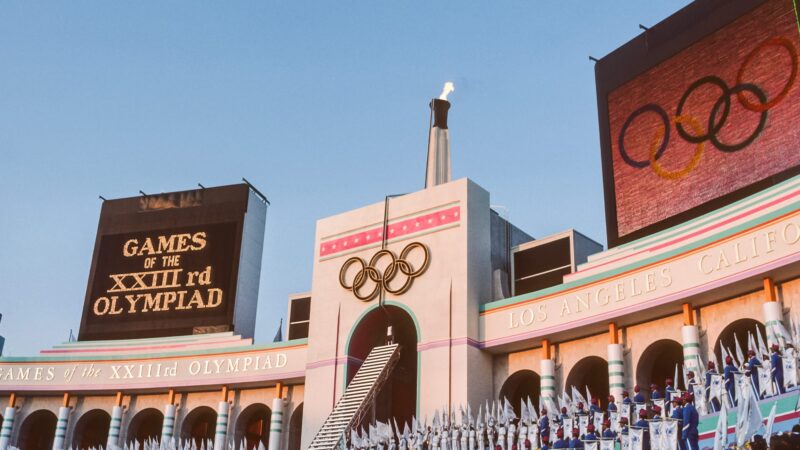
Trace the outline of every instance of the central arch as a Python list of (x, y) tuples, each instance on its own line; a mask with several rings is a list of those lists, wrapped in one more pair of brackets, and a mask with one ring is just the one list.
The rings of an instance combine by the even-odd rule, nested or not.
[(365, 416), (365, 423), (377, 420), (384, 421), (394, 418), (398, 424), (411, 421), (416, 412), (418, 393), (418, 358), (417, 345), (419, 341), (419, 333), (415, 318), (406, 307), (392, 302), (388, 302), (382, 307), (376, 305), (365, 312), (355, 325), (348, 340), (346, 349), (348, 360), (345, 382), (349, 384), (363, 361), (374, 347), (386, 344), (387, 326), (391, 325), (395, 342), (400, 345), (400, 358), (389, 379), (378, 394), (373, 411)]
[(56, 415), (52, 412), (48, 410), (37, 410), (26, 417), (21, 425), (17, 445), (20, 450), (48, 450), (52, 449), (57, 421)]
[[(567, 376), (565, 386), (566, 392), (571, 393), (573, 386), (583, 395), (586, 396), (586, 388), (589, 388), (591, 395), (599, 399), (603, 410), (607, 404), (607, 398), (609, 394), (609, 386), (608, 365), (606, 360), (597, 356), (588, 356), (578, 361), (572, 368)], [(589, 405), (584, 405), (587, 410)], [(591, 401), (588, 397), (586, 400)]]
[(192, 410), (184, 419), (181, 428), (181, 439), (188, 440), (193, 439), (198, 449), (205, 445), (209, 439), (212, 443), (214, 438), (217, 415), (216, 411), (210, 407), (206, 406), (201, 406)]
[(259, 444), (263, 444), (263, 448), (268, 448), (271, 417), (271, 409), (264, 404), (260, 403), (254, 403), (243, 409), (237, 418), (235, 430), (235, 443), (244, 443), (244, 448), (241, 450), (251, 450), (259, 448)]
[[(649, 386), (656, 383), (663, 395), (664, 392), (666, 378), (674, 378), (676, 366), (683, 366), (683, 348), (681, 344), (671, 339), (663, 339), (654, 342), (646, 348), (640, 357), (636, 369), (636, 384), (640, 386), (643, 392), (649, 392)], [(674, 387), (678, 387), (680, 379), (674, 381)], [(679, 368), (679, 378), (682, 372)]]
[(77, 421), (73, 434), (72, 447), (81, 450), (104, 447), (107, 443), (109, 427), (111, 420), (109, 413), (101, 409), (93, 409), (83, 414)]
[(541, 378), (537, 373), (531, 370), (524, 369), (513, 373), (504, 383), (500, 391), (499, 400), (502, 401), (507, 398), (515, 410), (517, 417), (521, 417), (521, 401), (526, 401), (529, 397), (534, 408), (538, 408), (540, 393), (540, 388)]

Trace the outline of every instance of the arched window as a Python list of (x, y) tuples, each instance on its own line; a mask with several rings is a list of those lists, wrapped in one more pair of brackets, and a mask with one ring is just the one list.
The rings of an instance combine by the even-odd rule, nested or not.
[(135, 442), (141, 444), (150, 439), (160, 439), (164, 417), (162, 412), (154, 408), (147, 408), (135, 414), (128, 425), (127, 442)]
[(104, 447), (107, 442), (109, 427), (111, 420), (109, 413), (101, 409), (93, 409), (83, 414), (76, 423), (73, 434), (72, 447), (81, 450)]
[(207, 406), (200, 406), (188, 413), (183, 421), (181, 428), (181, 439), (193, 439), (198, 449), (204, 444), (207, 448), (209, 440), (213, 445), (217, 415), (215, 410)]
[(540, 392), (540, 377), (536, 372), (529, 370), (519, 370), (507, 378), (500, 391), (499, 400), (502, 401), (507, 398), (513, 407), (518, 417), (520, 417), (521, 411), (521, 401), (526, 401), (529, 397), (534, 408), (538, 408)]
[(19, 450), (51, 450), (53, 443), (57, 421), (56, 415), (52, 412), (48, 410), (38, 410), (26, 416), (21, 426), (17, 443)]
[(235, 429), (235, 443), (245, 442), (245, 450), (251, 450), (259, 448), (259, 443), (263, 444), (264, 448), (268, 448), (271, 414), (270, 408), (261, 403), (256, 403), (248, 406), (241, 411), (237, 418)]
[(680, 378), (682, 378), (683, 352), (683, 348), (681, 344), (675, 341), (668, 339), (663, 339), (653, 343), (646, 348), (639, 359), (636, 371), (636, 383), (640, 386), (642, 393), (650, 393), (650, 384), (657, 384), (663, 396), (667, 378), (674, 378), (676, 366), (678, 367), (678, 380), (673, 380), (676, 388), (680, 385)]
[(301, 446), (303, 410), (303, 403), (301, 403), (293, 411), (289, 425), (289, 429), (288, 450), (300, 450)]
[[(595, 356), (589, 356), (578, 361), (571, 369), (567, 377), (565, 385), (566, 392), (571, 394), (573, 385), (583, 396), (586, 396), (586, 389), (588, 388), (592, 396), (598, 398), (603, 408), (607, 405), (607, 398), (609, 394), (609, 388), (608, 365), (605, 359)], [(588, 411), (589, 405), (584, 405)], [(587, 398), (586, 401), (591, 401), (591, 398)]]
[(737, 341), (745, 356), (749, 348), (748, 341), (748, 336), (752, 335), (757, 344), (758, 332), (761, 336), (762, 340), (766, 343), (765, 328), (763, 324), (756, 320), (748, 318), (743, 318), (735, 321), (726, 326), (720, 334), (714, 347), (714, 351), (719, 363), (724, 365), (724, 358), (722, 350), (723, 346), (735, 357), (736, 353), (736, 345)]

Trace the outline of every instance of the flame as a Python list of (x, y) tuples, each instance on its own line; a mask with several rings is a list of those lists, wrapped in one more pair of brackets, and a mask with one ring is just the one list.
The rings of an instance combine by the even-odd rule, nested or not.
[(449, 81), (445, 83), (441, 93), (439, 97), (440, 100), (447, 100), (447, 96), (452, 92), (455, 90), (453, 82)]

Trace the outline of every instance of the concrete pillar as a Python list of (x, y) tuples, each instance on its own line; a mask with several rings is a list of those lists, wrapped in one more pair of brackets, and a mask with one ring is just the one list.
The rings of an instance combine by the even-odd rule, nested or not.
[(226, 446), (226, 441), (228, 421), (228, 416), (230, 405), (227, 401), (220, 401), (218, 405), (214, 444), (214, 450), (225, 450)]
[(281, 398), (274, 398), (272, 404), (272, 410), (269, 431), (269, 437), (268, 450), (279, 450), (281, 447), (281, 443), (283, 427), (284, 405), (284, 400)]
[(0, 450), (7, 450), (13, 429), (15, 417), (16, 409), (14, 406), (7, 406), (4, 411), (2, 427), (0, 429)]
[(52, 449), (55, 450), (64, 450), (65, 439), (68, 423), (69, 414), (71, 410), (69, 406), (63, 406), (59, 408), (58, 417)]
[(109, 426), (108, 436), (106, 445), (107, 449), (116, 449), (119, 445), (119, 439), (121, 424), (123, 410), (122, 406), (115, 405), (112, 409), (110, 425)]
[[(557, 404), (556, 397), (555, 363), (552, 358), (551, 347), (548, 340), (543, 340), (543, 354), (540, 363), (540, 394), (542, 399), (542, 403), (549, 410), (555, 408)], [(550, 411), (553, 414), (558, 414), (558, 410)]]
[(164, 417), (162, 425), (161, 438), (161, 442), (167, 442), (174, 438), (174, 429), (176, 414), (176, 406), (174, 403), (170, 403), (166, 405), (165, 404)]
[[(700, 374), (700, 340), (698, 327), (694, 325), (684, 325), (681, 330), (683, 347), (684, 365), (686, 369), (692, 371), (696, 374)], [(678, 380), (674, 380), (677, 386)]]
[(778, 334), (777, 326), (783, 326), (783, 314), (781, 302), (777, 302), (776, 289), (771, 278), (765, 278), (764, 282), (765, 302), (763, 306), (764, 317), (767, 335), (768, 345), (770, 347), (774, 344), (780, 344), (780, 340)]

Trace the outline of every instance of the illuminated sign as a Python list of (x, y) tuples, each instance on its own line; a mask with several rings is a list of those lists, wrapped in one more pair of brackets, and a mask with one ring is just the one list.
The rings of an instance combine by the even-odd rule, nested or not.
[(800, 172), (800, 134), (796, 133), (796, 118), (800, 113), (800, 87), (798, 81), (800, 39), (791, 0), (748, 0), (740, 2), (721, 2), (712, 8), (700, 2), (690, 5), (600, 61), (596, 68), (605, 184), (608, 243), (614, 246), (675, 225), (758, 191)]
[[(79, 339), (86, 340), (152, 337), (235, 330), (241, 334), (250, 336), (257, 295), (258, 271), (239, 275), (242, 257), (259, 268), (263, 238), (263, 215), (266, 207), (254, 198), (246, 185), (192, 191), (187, 195), (169, 194), (132, 199), (111, 200), (104, 203)], [(254, 249), (241, 249), (244, 228), (256, 236)], [(261, 227), (245, 227), (247, 214), (261, 215)], [(239, 289), (245, 289), (245, 299), (240, 294)], [(237, 306), (237, 296), (242, 304)]]

